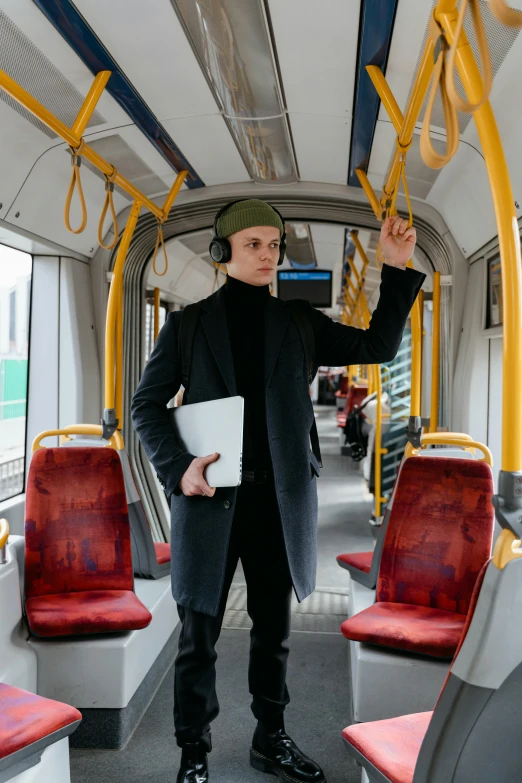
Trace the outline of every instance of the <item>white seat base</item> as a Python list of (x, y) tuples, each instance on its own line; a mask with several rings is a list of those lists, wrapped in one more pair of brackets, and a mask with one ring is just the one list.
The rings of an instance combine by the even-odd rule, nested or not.
[(135, 579), (135, 593), (153, 615), (152, 622), (147, 628), (133, 632), (64, 639), (43, 639), (31, 637), (30, 644), (36, 653), (38, 661), (38, 695), (64, 702), (78, 708), (125, 708), (151, 668), (159, 654), (171, 636), (179, 621), (176, 605), (172, 596), (170, 575), (157, 580)]
[(28, 641), (29, 634), (22, 615), (20, 566), (23, 575), (24, 538), (20, 536), (10, 536), (6, 549), (7, 561), (5, 565), (0, 566), (0, 594), (2, 598), (0, 605), (0, 682), (35, 693), (37, 688), (37, 662), (36, 655)]
[(9, 783), (70, 783), (69, 748), (69, 737), (64, 738), (46, 748), (43, 752), (39, 763), (12, 778), (9, 779)]
[[(450, 661), (438, 661), (418, 656), (410, 655), (358, 642), (350, 641), (350, 650), (354, 721), (365, 722), (392, 718), (408, 714), (433, 710), (448, 671)], [(372, 605), (375, 599), (375, 592), (350, 579), (349, 618)]]

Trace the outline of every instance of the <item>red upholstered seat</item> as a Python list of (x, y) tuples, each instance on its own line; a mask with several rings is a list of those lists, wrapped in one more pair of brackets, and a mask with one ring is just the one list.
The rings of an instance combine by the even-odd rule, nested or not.
[(376, 605), (343, 623), (343, 633), (347, 638), (409, 651), (451, 658), (458, 644), (478, 574), (490, 556), (494, 522), (492, 473), (488, 465), (480, 461), (435, 457), (412, 457), (404, 463), (396, 487), (384, 543), (376, 591)]
[(412, 783), (416, 764), (425, 734), (426, 734), (433, 712), (424, 712), (396, 718), (349, 726), (342, 731), (343, 738), (359, 753), (378, 769), (392, 783)]
[(341, 554), (336, 558), (339, 563), (344, 563), (352, 566), (357, 569), (366, 573), (370, 573), (374, 551), (368, 552)]
[(170, 545), (167, 543), (154, 542), (154, 547), (158, 564), (163, 564), (171, 561), (171, 556)]
[(355, 406), (360, 404), (368, 394), (368, 388), (366, 385), (360, 386), (362, 385), (353, 384), (349, 389), (347, 394), (345, 406), (343, 411), (338, 411), (336, 415), (338, 426), (342, 428), (346, 425), (347, 416), (351, 413)]
[(26, 543), (25, 576), (26, 612), (30, 629), (36, 634), (46, 636), (99, 633), (143, 628), (151, 622), (151, 615), (134, 594), (129, 521), (121, 462), (116, 452), (111, 448), (78, 447), (40, 449), (33, 454), (27, 484), (25, 534)]
[(132, 591), (102, 590), (94, 590), (71, 593), (54, 594), (26, 599), (26, 610), (31, 619), (31, 630), (36, 636), (47, 637), (114, 632), (145, 628), (151, 623), (152, 615)]
[(70, 706), (5, 684), (0, 683), (0, 759), (5, 759), (67, 726), (72, 726), (82, 720), (81, 712)]
[(390, 603), (377, 603), (362, 611), (341, 625), (341, 632), (349, 639), (440, 658), (452, 658), (463, 632), (466, 616), (455, 612), (414, 605)]

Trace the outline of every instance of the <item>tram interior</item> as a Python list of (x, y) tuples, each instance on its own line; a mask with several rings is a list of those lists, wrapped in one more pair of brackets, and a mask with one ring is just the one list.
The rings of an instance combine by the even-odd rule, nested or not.
[[(323, 767), (327, 783), (520, 783), (520, 753), (522, 539), (522, 293), (520, 241), (522, 222), (522, 141), (517, 109), (521, 102), (522, 0), (323, 0), (148, 0), (0, 0), (0, 783), (159, 783), (174, 780), (181, 756), (173, 734), (173, 666), (181, 627), (170, 586), (170, 504), (130, 422), (130, 402), (167, 315), (211, 295), (225, 283), (227, 269), (208, 253), (216, 212), (230, 201), (261, 197), (286, 218), (287, 252), (271, 293), (282, 298), (296, 280), (312, 301), (318, 280), (325, 281), (320, 309), (335, 321), (366, 329), (378, 301), (383, 259), (379, 231), (384, 218), (398, 213), (417, 229), (412, 266), (427, 275), (394, 360), (377, 366), (319, 367), (310, 389), (324, 462), (320, 477), (316, 591), (300, 604), (293, 596), (288, 683), (292, 700), (285, 713), (288, 732)], [(217, 648), (217, 680), (221, 711), (213, 725), (210, 781), (252, 783), (263, 778), (247, 761), (252, 729), (247, 677), (250, 622), (244, 573), (237, 567)], [(105, 593), (98, 612), (89, 611), (89, 600)], [(118, 552), (115, 571), (103, 553)], [(89, 547), (101, 541), (95, 563)]]

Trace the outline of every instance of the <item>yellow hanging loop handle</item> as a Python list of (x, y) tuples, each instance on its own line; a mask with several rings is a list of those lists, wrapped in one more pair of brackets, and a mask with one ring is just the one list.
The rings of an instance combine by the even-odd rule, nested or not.
[(497, 19), (498, 21), (507, 26), (515, 28), (522, 27), (522, 12), (512, 8), (506, 4), (505, 0), (490, 0), (490, 10)]
[[(113, 200), (114, 184), (114, 179), (117, 173), (115, 168), (113, 165), (111, 175), (105, 175), (105, 188), (106, 194), (98, 228), (98, 240), (99, 244), (103, 249), (110, 250), (115, 247), (119, 239), (119, 229)], [(113, 242), (109, 245), (105, 245), (103, 242), (103, 228), (107, 212), (110, 206), (112, 220), (114, 231), (114, 237)]]
[[(158, 218), (158, 231), (156, 243), (154, 251), (153, 256), (152, 268), (154, 273), (158, 276), (164, 276), (168, 270), (168, 257), (166, 251), (164, 240), (163, 231), (163, 226), (162, 222)], [(165, 268), (160, 274), (156, 268), (156, 260), (160, 244), (161, 244), (163, 251)]]
[(413, 217), (410, 197), (407, 183), (405, 170), (407, 153), (410, 148), (412, 143), (411, 141), (406, 145), (402, 145), (398, 137), (397, 137), (396, 142), (397, 148), (399, 151), (400, 157), (399, 172), (396, 185), (392, 196), (390, 208), (388, 214), (391, 215), (397, 214), (396, 205), (396, 200), (398, 192), (399, 180), (402, 179), (404, 193), (407, 204), (409, 216), (408, 227), (413, 226)]
[[(461, 4), (453, 42), (450, 48), (449, 52), (445, 78), (447, 94), (454, 108), (465, 113), (472, 113), (482, 107), (489, 98), (491, 91), (493, 79), (491, 61), (487, 39), (478, 0), (462, 0)], [(483, 71), (483, 92), (479, 101), (473, 104), (469, 103), (460, 96), (455, 85), (455, 60), (468, 3), (469, 2)]]
[[(73, 168), (71, 179), (65, 202), (64, 215), (65, 225), (68, 231), (74, 234), (79, 234), (83, 232), (87, 224), (87, 209), (82, 187), (80, 171), (81, 161), (81, 154), (86, 142), (82, 139), (78, 148), (69, 147), (71, 155), (71, 161)], [(75, 187), (77, 186), (82, 214), (81, 224), (77, 229), (73, 229), (70, 224), (70, 211), (72, 199)]]
[[(420, 150), (424, 163), (431, 168), (436, 169), (443, 168), (454, 156), (458, 148), (459, 140), (459, 128), (456, 108), (449, 98), (446, 86), (446, 64), (445, 60), (447, 45), (443, 35), (441, 34), (435, 47), (434, 56), (436, 60), (431, 88), (424, 117), (420, 138)], [(440, 86), (440, 91), (446, 129), (446, 150), (444, 155), (437, 153), (432, 144), (430, 134), (431, 120), (437, 92)]]

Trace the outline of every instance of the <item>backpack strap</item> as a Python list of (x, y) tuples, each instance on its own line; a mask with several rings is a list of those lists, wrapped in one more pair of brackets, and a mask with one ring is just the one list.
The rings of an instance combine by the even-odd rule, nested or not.
[[(297, 302), (291, 301), (287, 301), (287, 305), (299, 333), (305, 354), (305, 358), (308, 371), (308, 383), (310, 386), (314, 379), (318, 369), (315, 357), (315, 337), (313, 329), (309, 320)], [(321, 467), (323, 467), (316, 421), (314, 415), (314, 420), (310, 432), (311, 445), (313, 453)]]
[(191, 368), (193, 343), (196, 330), (199, 318), (200, 308), (200, 301), (185, 307), (182, 314), (178, 337), (178, 348), (180, 356), (181, 366), (181, 381), (186, 391), (188, 388)]

